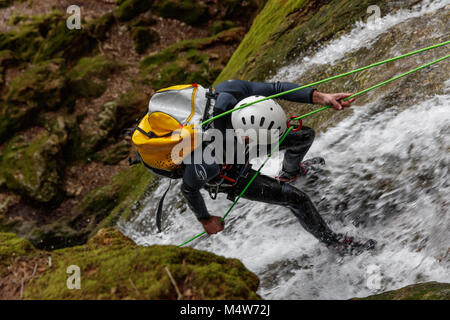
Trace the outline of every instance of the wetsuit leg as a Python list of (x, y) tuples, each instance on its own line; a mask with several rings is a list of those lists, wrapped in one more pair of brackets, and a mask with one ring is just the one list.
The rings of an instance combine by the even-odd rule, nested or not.
[(280, 150), (286, 150), (284, 157), (283, 164), (283, 171), (288, 173), (295, 174), (300, 171), (300, 164), (303, 160), (306, 154), (310, 148), (313, 142), (315, 137), (315, 133), (313, 129), (305, 126), (302, 129), (296, 132), (291, 131), (286, 137), (280, 146)]
[[(288, 207), (298, 219), (303, 228), (325, 244), (330, 244), (337, 241), (337, 236), (328, 226), (318, 212), (308, 195), (300, 190), (287, 183), (280, 182), (277, 180), (267, 176), (259, 175), (253, 182), (244, 194), (243, 198), (256, 201)], [(237, 195), (243, 189), (255, 172), (253, 169), (248, 174), (248, 178), (242, 180), (237, 187)]]

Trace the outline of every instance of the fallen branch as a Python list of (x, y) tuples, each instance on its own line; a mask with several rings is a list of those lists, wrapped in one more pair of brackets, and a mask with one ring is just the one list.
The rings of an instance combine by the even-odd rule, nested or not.
[(178, 296), (177, 299), (177, 300), (181, 300), (183, 297), (183, 296), (180, 291), (174, 279), (167, 266), (166, 265), (165, 269), (173, 285), (174, 286)]

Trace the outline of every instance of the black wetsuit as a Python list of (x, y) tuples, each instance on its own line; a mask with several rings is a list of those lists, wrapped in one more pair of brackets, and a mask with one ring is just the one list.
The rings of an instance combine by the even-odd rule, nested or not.
[[(336, 235), (330, 229), (321, 217), (307, 194), (289, 184), (267, 176), (259, 175), (248, 188), (243, 197), (250, 200), (279, 205), (289, 208), (298, 219), (303, 227), (321, 241), (327, 244), (337, 241)], [(218, 94), (214, 109), (214, 115), (220, 114), (232, 108), (241, 100), (247, 97), (255, 95), (268, 96), (298, 87), (296, 84), (279, 82), (271, 83), (248, 82), (240, 80), (230, 80), (219, 84), (214, 88)], [(216, 180), (223, 166), (219, 164), (186, 164), (184, 170), (183, 177), (182, 192), (186, 199), (189, 206), (199, 220), (206, 219), (210, 217), (200, 190), (206, 187)], [(283, 170), (294, 174), (300, 170), (300, 164), (313, 142), (315, 134), (313, 129), (304, 126), (300, 131), (296, 132), (291, 131), (281, 145), (279, 150), (286, 150), (283, 162)], [(245, 176), (240, 178), (237, 183), (231, 190), (226, 188), (219, 188), (219, 192), (227, 192), (231, 200), (241, 192), (255, 173), (254, 169), (249, 169)], [(282, 96), (286, 100), (305, 103), (312, 103), (312, 94), (315, 89), (307, 88)], [(222, 131), (232, 127), (230, 115), (214, 120), (214, 127)]]

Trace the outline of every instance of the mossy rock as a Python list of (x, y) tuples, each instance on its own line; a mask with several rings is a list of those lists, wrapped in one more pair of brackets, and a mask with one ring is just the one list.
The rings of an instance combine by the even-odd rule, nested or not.
[[(174, 84), (187, 83), (197, 83), (207, 87), (211, 84), (218, 75), (221, 70), (210, 70), (208, 63), (207, 55), (202, 55), (190, 52), (185, 58), (176, 60), (176, 61), (165, 66), (157, 72), (153, 73), (150, 78), (149, 83), (155, 88), (160, 88), (167, 87)], [(198, 62), (196, 64), (193, 60)]]
[[(243, 264), (237, 260), (224, 258), (204, 251), (200, 251), (189, 248), (179, 248), (175, 246), (160, 246), (142, 247), (138, 246), (114, 229), (101, 230), (84, 246), (52, 251), (52, 257), (53, 265), (52, 269), (40, 275), (38, 279), (29, 283), (24, 292), (25, 299), (150, 299), (154, 300), (165, 299), (177, 299), (176, 290), (170, 279), (169, 271), (185, 299), (260, 299), (256, 293), (259, 281), (255, 274), (247, 270)], [(68, 290), (66, 284), (68, 276), (66, 270), (69, 265), (76, 265), (80, 267), (81, 273), (81, 290)]]
[(9, 50), (4, 50), (0, 51), (0, 66), (5, 67), (13, 65), (15, 65), (17, 61), (17, 58), (13, 51)]
[(95, 20), (89, 22), (88, 27), (89, 33), (94, 36), (97, 40), (103, 41), (106, 39), (108, 32), (115, 22), (115, 17), (113, 13), (106, 13), (106, 14), (99, 18)]
[(86, 223), (89, 218), (88, 227), (84, 229), (91, 235), (101, 228), (112, 226), (116, 225), (119, 220), (124, 221), (131, 219), (134, 215), (134, 210), (133, 206), (148, 193), (154, 190), (158, 181), (143, 165), (138, 165), (124, 170), (114, 177), (111, 184), (97, 189), (93, 191), (84, 198), (78, 207), (73, 210), (73, 216), (77, 217), (71, 221), (70, 225), (76, 228), (76, 225)]
[(109, 145), (108, 138), (112, 138), (119, 135), (120, 131), (129, 126), (133, 126), (136, 122), (146, 111), (149, 98), (147, 94), (139, 87), (132, 87), (125, 93), (120, 95), (115, 101), (109, 102), (103, 105), (100, 112), (93, 120), (87, 120), (81, 123), (80, 139), (81, 143), (79, 153), (82, 158), (92, 157), (97, 150), (102, 149)]
[(83, 244), (100, 229), (106, 227), (114, 226), (120, 221), (126, 221), (134, 216), (134, 212), (139, 201), (146, 195), (154, 189), (157, 184), (157, 179), (146, 169), (142, 166), (134, 166), (134, 167), (124, 170), (114, 177), (109, 185), (102, 186), (95, 189), (88, 193), (71, 211), (68, 215), (49, 224), (41, 226), (30, 226), (26, 229), (21, 230), (21, 235), (27, 238), (37, 247), (43, 249), (51, 250)]
[(142, 87), (138, 85), (134, 85), (125, 93), (120, 95), (118, 99), (115, 102), (117, 106), (117, 120), (115, 132), (118, 133), (123, 129), (129, 127), (134, 127), (136, 123), (147, 111), (149, 99), (150, 98), (148, 94), (146, 94)]
[(162, 17), (166, 18), (170, 18), (179, 20), (191, 25), (198, 25), (204, 23), (208, 18), (208, 8), (206, 4), (202, 2), (194, 0), (156, 0), (153, 9), (156, 12)]
[(81, 124), (82, 128), (81, 133), (81, 153), (86, 156), (93, 154), (107, 139), (116, 126), (117, 120), (117, 103), (113, 102), (110, 102), (103, 105), (100, 112), (94, 120), (94, 121)]
[(375, 1), (363, 0), (359, 1), (343, 0), (336, 0), (319, 2), (302, 0), (289, 0), (281, 6), (279, 0), (269, 0), (260, 13), (255, 19), (251, 28), (235, 52), (229, 63), (217, 79), (215, 83), (234, 78), (239, 78), (254, 81), (262, 81), (284, 63), (287, 63), (302, 53), (304, 54), (315, 50), (315, 47), (328, 41), (341, 32), (345, 32), (352, 28), (355, 22), (360, 20), (366, 16), (368, 5), (385, 5), (384, 1), (379, 0)]
[(60, 160), (61, 150), (61, 145), (58, 136), (50, 134), (45, 130), (41, 130), (31, 141), (26, 141), (22, 135), (18, 135), (11, 140), (2, 152), (0, 159), (0, 175), (5, 179), (7, 188), (26, 198), (39, 203), (48, 204), (58, 203), (63, 198), (61, 171), (62, 164)]
[(37, 251), (28, 240), (17, 237), (14, 233), (0, 233), (0, 263), (10, 259), (10, 258), (15, 257), (29, 255), (34, 253)]
[(32, 23), (26, 23), (18, 29), (8, 32), (0, 33), (0, 50), (11, 50), (13, 51), (24, 60), (28, 60), (32, 59), (36, 52), (39, 48), (43, 40), (43, 36), (39, 27)]
[(53, 110), (73, 102), (67, 94), (67, 79), (61, 66), (60, 61), (55, 60), (34, 65), (18, 76), (11, 82), (6, 95), (6, 101), (0, 105), (0, 141), (11, 135), (14, 131), (32, 124), (40, 110)]
[(10, 17), (8, 21), (8, 25), (13, 26), (19, 24), (19, 23), (27, 20), (29, 18), (25, 15), (17, 14), (18, 13), (13, 13)]
[(37, 51), (34, 57), (34, 62), (57, 58), (64, 58), (69, 63), (75, 63), (81, 57), (90, 53), (93, 49), (97, 47), (97, 39), (86, 29), (75, 29), (71, 30), (67, 28), (65, 19), (60, 19), (54, 27), (50, 30)]
[(94, 160), (102, 163), (108, 165), (113, 165), (117, 164), (128, 156), (130, 152), (130, 146), (128, 142), (124, 140), (107, 147), (100, 151), (96, 153), (93, 157)]
[(231, 29), (235, 27), (235, 23), (233, 21), (229, 20), (223, 21), (224, 20), (220, 20), (215, 22), (214, 22), (210, 28), (209, 27), (209, 32), (213, 35), (215, 35), (225, 30)]
[(134, 27), (151, 27), (157, 24), (158, 22), (157, 18), (156, 18), (149, 12), (148, 12), (129, 22), (128, 25), (128, 26), (130, 29)]
[(450, 300), (450, 283), (427, 282), (429, 283), (423, 283), (411, 285), (397, 290), (394, 290), (375, 295), (360, 299), (354, 299), (357, 300)]
[[(55, 10), (47, 14), (31, 16), (30, 19), (11, 31), (0, 33), (0, 50), (4, 50), (6, 49), (14, 51), (17, 56), (26, 61), (33, 61), (36, 54), (39, 50), (49, 49), (49, 43), (55, 43), (52, 41), (57, 41), (62, 42), (59, 39), (66, 36), (65, 32), (68, 30), (65, 25), (65, 20), (63, 14), (59, 11)], [(70, 43), (74, 38), (68, 38), (64, 44), (59, 43), (58, 51), (60, 52), (66, 50), (66, 46), (77, 45), (81, 43), (77, 41)], [(57, 57), (56, 53), (55, 55), (48, 55), (43, 59), (38, 59), (39, 61), (51, 59)]]
[(100, 96), (107, 90), (107, 85), (106, 80), (112, 76), (120, 67), (116, 62), (109, 59), (101, 55), (99, 56), (82, 58), (78, 61), (77, 65), (72, 68), (68, 75), (71, 83), (71, 88), (79, 97), (90, 98), (95, 98)]
[(159, 41), (160, 39), (159, 33), (153, 29), (139, 26), (132, 28), (132, 32), (131, 32), (134, 43), (135, 49), (138, 54), (142, 54), (145, 53), (152, 44)]
[(145, 72), (147, 68), (152, 68), (159, 65), (176, 60), (179, 56), (179, 55), (192, 50), (207, 50), (217, 45), (228, 44), (238, 44), (242, 36), (245, 32), (243, 28), (232, 28), (234, 29), (227, 30), (213, 36), (205, 38), (200, 38), (182, 41), (172, 45), (157, 53), (144, 58), (141, 60), (140, 65), (141, 69)]
[(153, 6), (154, 0), (126, 0), (120, 1), (118, 3), (119, 6), (116, 11), (116, 14), (119, 20), (124, 21), (128, 21), (134, 18), (140, 14), (147, 11)]
[(0, 0), (0, 8), (6, 8), (10, 6), (15, 2), (24, 2), (27, 0)]
[(157, 89), (171, 85), (182, 83), (198, 83), (204, 86), (208, 86), (213, 82), (220, 72), (223, 66), (219, 61), (228, 59), (224, 56), (220, 58), (218, 62), (213, 60), (206, 51), (211, 49), (218, 45), (238, 43), (243, 33), (243, 28), (234, 28), (223, 32), (211, 37), (183, 41), (170, 46), (158, 53), (149, 56), (141, 60), (140, 64), (142, 72), (143, 82), (151, 85)]

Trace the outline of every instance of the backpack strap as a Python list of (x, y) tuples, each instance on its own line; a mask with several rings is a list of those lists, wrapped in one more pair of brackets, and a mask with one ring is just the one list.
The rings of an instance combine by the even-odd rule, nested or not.
[[(213, 87), (210, 87), (206, 93), (205, 95), (207, 99), (207, 101), (203, 117), (203, 121), (210, 118), (212, 115), (212, 108), (215, 104), (215, 100), (217, 100), (218, 94), (214, 89)], [(210, 123), (206, 125), (205, 124), (204, 129), (208, 129), (212, 124), (213, 123)], [(214, 99), (214, 104), (213, 102)]]
[(169, 185), (163, 195), (160, 199), (158, 204), (158, 208), (156, 214), (156, 224), (158, 229), (158, 233), (162, 232), (162, 213), (164, 202), (164, 200), (171, 186), (172, 179), (169, 182)]
[(156, 136), (153, 132), (149, 131), (151, 132), (147, 132), (142, 129), (138, 126), (136, 126), (136, 130), (138, 130), (138, 131), (146, 136), (151, 139), (152, 138), (156, 137)]

